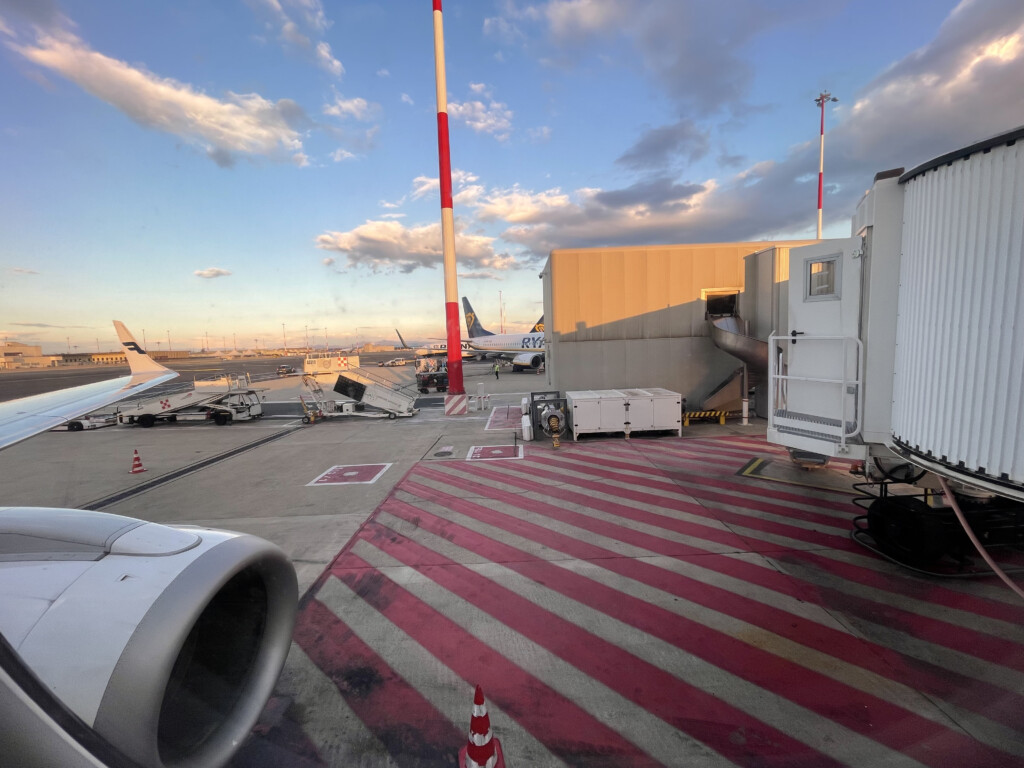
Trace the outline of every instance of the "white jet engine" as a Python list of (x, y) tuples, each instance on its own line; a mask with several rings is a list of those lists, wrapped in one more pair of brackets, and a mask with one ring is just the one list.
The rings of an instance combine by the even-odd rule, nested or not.
[[(143, 768), (210, 768), (225, 764), (249, 734), (274, 686), (289, 650), (297, 603), (297, 583), (293, 567), (279, 548), (254, 536), (188, 526), (167, 526), (99, 512), (43, 508), (0, 508), (0, 632), (38, 683), (63, 705), (53, 721), (78, 721)], [(42, 766), (45, 734), (0, 717), (4, 765)]]
[(543, 360), (543, 356), (541, 353), (529, 352), (521, 352), (512, 359), (511, 363), (514, 371), (526, 368), (535, 369), (539, 368)]

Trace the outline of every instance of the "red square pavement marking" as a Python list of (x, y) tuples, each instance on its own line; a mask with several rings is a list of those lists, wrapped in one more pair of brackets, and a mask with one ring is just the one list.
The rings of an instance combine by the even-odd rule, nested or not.
[(508, 459), (519, 459), (523, 458), (523, 445), (500, 445), (498, 446), (471, 446), (466, 458), (467, 461)]
[(522, 412), (519, 406), (497, 406), (492, 408), (485, 430), (513, 429), (521, 427)]
[(306, 485), (308, 486), (354, 484), (373, 484), (392, 464), (341, 465), (334, 466)]

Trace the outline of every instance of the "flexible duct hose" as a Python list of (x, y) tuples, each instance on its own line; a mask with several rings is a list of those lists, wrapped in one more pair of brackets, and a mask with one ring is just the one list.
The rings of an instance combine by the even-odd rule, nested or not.
[(937, 476), (946, 498), (963, 528), (979, 553), (996, 575), (1013, 591), (1024, 600), (1024, 591), (1010, 579), (1007, 575), (994, 561), (977, 538), (967, 521), (948, 485), (946, 480), (941, 476)]

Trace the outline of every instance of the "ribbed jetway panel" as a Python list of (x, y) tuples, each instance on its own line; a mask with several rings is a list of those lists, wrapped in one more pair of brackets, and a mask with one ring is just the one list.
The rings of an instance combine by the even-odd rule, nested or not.
[(1024, 145), (1024, 128), (936, 159), (904, 175), (905, 201), (895, 366), (892, 435), (899, 446), (946, 467), (1010, 489), (1014, 496), (1024, 492), (1024, 439), (1020, 428), (1024, 417)]

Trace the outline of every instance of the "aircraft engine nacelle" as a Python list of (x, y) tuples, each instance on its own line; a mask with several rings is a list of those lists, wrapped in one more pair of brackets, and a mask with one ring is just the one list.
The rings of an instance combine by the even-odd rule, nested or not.
[[(248, 735), (272, 691), (288, 653), (296, 613), (297, 585), (294, 569), (279, 548), (254, 536), (189, 526), (166, 526), (98, 512), (42, 508), (0, 508), (0, 631), (30, 671), (71, 713), (123, 754), (145, 768), (207, 768), (224, 765)], [(14, 765), (35, 765), (38, 746), (27, 734), (9, 733), (2, 726), (5, 756)]]
[(512, 361), (513, 368), (530, 368), (535, 369), (539, 368), (543, 360), (543, 355), (535, 352), (524, 352), (515, 356)]

